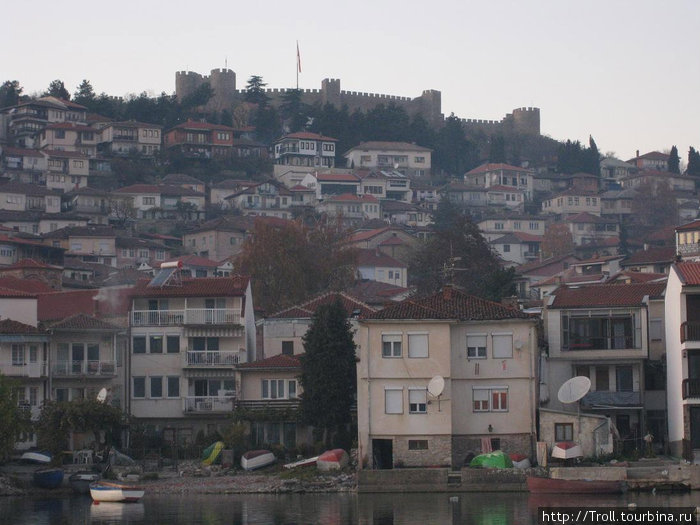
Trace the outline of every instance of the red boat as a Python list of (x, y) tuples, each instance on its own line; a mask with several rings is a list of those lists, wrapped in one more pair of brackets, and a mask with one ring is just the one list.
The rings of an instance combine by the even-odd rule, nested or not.
[(317, 464), (317, 469), (324, 471), (341, 469), (348, 465), (349, 459), (347, 452), (342, 449), (334, 449), (325, 452), (318, 457)]
[(527, 476), (527, 487), (531, 493), (545, 493), (556, 494), (569, 493), (592, 494), (618, 494), (624, 492), (625, 485), (624, 481), (579, 480), (570, 480), (546, 478)]

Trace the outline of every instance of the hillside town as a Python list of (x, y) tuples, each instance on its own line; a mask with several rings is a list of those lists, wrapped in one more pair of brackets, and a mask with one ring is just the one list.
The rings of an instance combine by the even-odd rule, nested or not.
[[(300, 381), (307, 333), (319, 308), (340, 301), (352, 328), (356, 351), (355, 447), (360, 468), (462, 466), (475, 455), (496, 450), (537, 458), (538, 444), (579, 440), (585, 457), (661, 453), (700, 463), (700, 176), (693, 173), (694, 156), (682, 170), (677, 152), (643, 151), (626, 160), (598, 154), (594, 142), (578, 151), (596, 153), (588, 171), (560, 171), (562, 156), (521, 152), (518, 158), (486, 148), (475, 153), (479, 163), (460, 173), (434, 167), (434, 148), (414, 142), (366, 139), (339, 151), (339, 138), (286, 124), (282, 134), (267, 142), (252, 123), (237, 127), (191, 117), (170, 127), (136, 120), (114, 121), (66, 98), (40, 95), (0, 109), (0, 374), (14, 380), (17, 401), (37, 421), (44, 403), (94, 399), (105, 389), (108, 403), (126, 414), (121, 446), (127, 448), (137, 441), (186, 447), (202, 437), (225, 433), (234, 412), (247, 414), (246, 434), (250, 447), (300, 451), (315, 444), (314, 429), (295, 416), (305, 389)], [(487, 293), (476, 286), (487, 281), (465, 253), (449, 253), (426, 268), (417, 263), (416, 252), (440, 234), (437, 216), (448, 207), (478, 230), (478, 239), (507, 285)], [(522, 108), (499, 123), (456, 121), (465, 134), (497, 130), (509, 141), (539, 135), (539, 109)], [(291, 273), (294, 249), (320, 230), (335, 237), (305, 256), (304, 282)], [(590, 380), (590, 389), (577, 404), (563, 402), (557, 394), (567, 379), (584, 376)], [(256, 158), (266, 170), (252, 174), (230, 168), (208, 173), (206, 165)], [(370, 112), (369, 103), (390, 104), (391, 97), (353, 98), (332, 81), (323, 86)], [(438, 91), (421, 95), (433, 101), (425, 120), (438, 128), (448, 121), (440, 112)], [(91, 451), (94, 435), (74, 431), (67, 446), (73, 451)], [(196, 93), (198, 83), (178, 73), (179, 98)], [(19, 452), (37, 447), (37, 434), (27, 431), (14, 446)], [(283, 245), (266, 235), (301, 232)], [(420, 98), (397, 102), (420, 114)], [(216, 98), (201, 111), (227, 111)], [(438, 393), (427, 387), (437, 377), (445, 383)], [(126, 165), (142, 170), (125, 180)], [(245, 96), (233, 86), (230, 97)]]

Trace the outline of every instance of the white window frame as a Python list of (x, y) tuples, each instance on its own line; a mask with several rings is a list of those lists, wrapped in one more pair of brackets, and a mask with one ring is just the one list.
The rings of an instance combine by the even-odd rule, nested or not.
[[(382, 358), (402, 358), (402, 333), (382, 333), (382, 343), (381, 348)], [(390, 344), (388, 353), (386, 350), (386, 343)]]
[[(385, 387), (385, 414), (403, 414), (403, 388), (399, 388)], [(398, 393), (399, 398), (391, 400), (394, 402), (400, 400), (399, 408), (389, 411), (389, 396), (395, 397)]]
[[(509, 387), (505, 386), (484, 386), (482, 387), (472, 387), (472, 412), (509, 412)], [(501, 407), (501, 396), (498, 397), (498, 407), (495, 406), (493, 394), (500, 394), (505, 393), (506, 397), (505, 408)], [(483, 405), (479, 408), (474, 404), (478, 401), (482, 403), (486, 401), (486, 406)], [(479, 398), (476, 397), (477, 392), (479, 392)], [(484, 393), (487, 395), (486, 399), (484, 399)]]
[(427, 414), (427, 390), (424, 388), (409, 388), (409, 414)]
[[(492, 355), (493, 359), (508, 359), (513, 358), (513, 332), (495, 332), (491, 334), (492, 340)], [(510, 349), (508, 353), (507, 349), (504, 353), (497, 345), (497, 338), (505, 338), (510, 337)]]
[[(467, 359), (486, 359), (487, 357), (488, 333), (469, 333), (466, 337)], [(470, 338), (483, 338), (483, 346), (476, 345), (470, 346)], [(470, 355), (470, 349), (474, 349), (473, 355)], [(483, 348), (483, 352), (481, 351)]]
[[(408, 350), (407, 354), (409, 358), (429, 358), (429, 332), (407, 332), (408, 346)], [(424, 338), (425, 342), (424, 349), (416, 346), (420, 338)], [(411, 342), (413, 338), (414, 342), (413, 346)]]

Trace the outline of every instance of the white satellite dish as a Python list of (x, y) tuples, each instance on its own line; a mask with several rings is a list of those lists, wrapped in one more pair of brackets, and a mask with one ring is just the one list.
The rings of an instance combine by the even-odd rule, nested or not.
[(586, 395), (589, 391), (591, 387), (591, 382), (589, 378), (584, 376), (576, 376), (566, 381), (560, 388), (558, 392), (558, 398), (561, 403), (568, 404), (575, 403)]
[(102, 388), (98, 393), (96, 398), (98, 402), (103, 403), (104, 403), (107, 397), (107, 390), (106, 388)]
[(443, 377), (438, 375), (432, 378), (428, 384), (427, 389), (428, 393), (432, 396), (437, 398), (444, 392), (445, 382)]

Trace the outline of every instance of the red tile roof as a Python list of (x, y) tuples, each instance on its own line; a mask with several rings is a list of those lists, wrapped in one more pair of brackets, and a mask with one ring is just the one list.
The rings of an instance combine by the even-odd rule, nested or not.
[(627, 266), (635, 264), (669, 263), (674, 261), (676, 254), (675, 247), (670, 246), (668, 247), (656, 247), (643, 250), (637, 252), (628, 257), (622, 262), (623, 266)]
[(336, 299), (340, 299), (343, 306), (349, 317), (355, 310), (360, 310), (360, 315), (365, 315), (374, 312), (373, 308), (358, 299), (343, 292), (327, 292), (316, 296), (305, 302), (286, 309), (268, 316), (268, 318), (311, 318), (314, 314), (319, 306), (325, 305), (333, 303)]
[(301, 362), (298, 355), (290, 355), (280, 354), (271, 357), (256, 361), (240, 364), (237, 368), (244, 369), (297, 369), (301, 368)]
[(529, 172), (530, 170), (511, 165), (506, 164), (502, 163), (486, 163), (466, 173), (466, 175), (470, 175), (486, 173), (490, 172), (503, 170), (512, 171), (516, 171)]
[(26, 258), (20, 260), (13, 264), (5, 267), (0, 268), (0, 270), (31, 269), (44, 269), (61, 270), (61, 267), (51, 265), (40, 262), (30, 258)]
[(383, 253), (373, 249), (358, 249), (357, 251), (358, 257), (357, 262), (359, 266), (389, 267), (408, 268), (405, 264)]
[(518, 189), (513, 187), (501, 185), (495, 185), (487, 188), (486, 187), (487, 191), (505, 191), (519, 193), (524, 193), (524, 190)]
[(43, 157), (41, 153), (38, 150), (21, 148), (9, 147), (3, 147), (3, 154), (6, 156), (17, 156), (36, 157), (40, 158)]
[(93, 316), (82, 313), (78, 313), (55, 323), (50, 325), (49, 329), (56, 331), (90, 330), (109, 331), (119, 331), (121, 328), (115, 325), (99, 319)]
[(618, 221), (614, 219), (605, 219), (587, 212), (582, 212), (575, 215), (570, 216), (566, 218), (564, 222), (577, 223), (617, 223)]
[(348, 182), (360, 183), (360, 178), (353, 174), (331, 173), (319, 173), (316, 177), (318, 181)]
[(38, 297), (38, 307), (37, 316), (40, 321), (50, 321), (64, 319), (80, 313), (92, 316), (96, 315), (108, 317), (115, 316), (125, 316), (130, 308), (132, 287), (115, 287), (111, 288), (66, 291), (43, 294)]
[(348, 240), (350, 242), (357, 242), (367, 240), (372, 238), (391, 229), (392, 228), (388, 226), (381, 228), (356, 232), (351, 235)]
[(0, 321), (0, 334), (44, 334), (45, 332), (36, 327), (10, 319), (4, 319)]
[(675, 231), (689, 231), (700, 230), (700, 220), (696, 220), (691, 222), (675, 228)]
[(46, 126), (46, 129), (68, 129), (81, 132), (87, 132), (98, 133), (100, 131), (87, 125), (82, 125), (71, 122), (56, 122), (50, 124)]
[(337, 142), (338, 139), (333, 138), (309, 132), (296, 132), (298, 133), (293, 133), (283, 136), (280, 140), (292, 138), (292, 139), (311, 140), (330, 141)]
[(183, 256), (172, 258), (163, 262), (168, 262), (181, 261), (183, 265), (195, 266), (211, 268), (216, 268), (221, 264), (216, 261), (203, 257), (195, 255), (183, 255)]
[(33, 278), (22, 278), (22, 279), (10, 276), (0, 277), (0, 288), (16, 290), (30, 294), (52, 293), (56, 291), (41, 280)]
[(641, 306), (645, 296), (654, 297), (661, 297), (665, 289), (665, 283), (656, 283), (646, 284), (612, 284), (592, 285), (575, 288), (562, 287), (554, 291), (551, 295), (555, 297), (554, 301), (548, 308), (581, 308), (598, 307)]
[(0, 288), (0, 297), (5, 298), (36, 298), (37, 294), (22, 290), (15, 289), (11, 288)]
[(78, 151), (74, 151), (54, 150), (45, 149), (41, 151), (51, 157), (74, 158), (87, 159), (88, 156)]
[(186, 129), (213, 130), (217, 130), (234, 132), (236, 131), (234, 128), (222, 125), (208, 123), (204, 122), (194, 121), (188, 120), (187, 122), (179, 124), (168, 130), (167, 129), (166, 134), (175, 129)]
[(378, 201), (374, 196), (370, 195), (358, 195), (347, 193), (334, 196), (327, 197), (326, 201), (341, 202), (362, 202), (377, 203)]
[(380, 246), (402, 246), (407, 244), (404, 240), (397, 236), (392, 236), (379, 243)]
[(168, 185), (135, 184), (133, 185), (116, 189), (114, 192), (128, 194), (150, 194), (173, 195), (202, 196), (205, 194), (188, 188), (184, 188), (180, 186)]
[(622, 271), (611, 277), (610, 281), (619, 280), (629, 279), (630, 282), (635, 283), (644, 283), (652, 281), (661, 280), (666, 280), (668, 277), (668, 275), (664, 273), (650, 273), (644, 272)]
[(176, 286), (148, 287), (148, 281), (140, 281), (134, 288), (132, 297), (219, 297), (244, 296), (250, 279), (246, 276), (236, 275), (229, 277), (221, 277), (201, 278), (183, 279), (181, 285)]
[(352, 151), (357, 150), (367, 151), (370, 150), (380, 150), (384, 151), (388, 150), (401, 151), (414, 151), (429, 152), (433, 151), (432, 149), (414, 144), (405, 142), (379, 141), (369, 141), (365, 142), (361, 142), (359, 145), (349, 149), (345, 156)]
[(678, 272), (680, 278), (684, 285), (700, 285), (700, 263), (694, 262), (684, 262), (675, 263), (674, 266)]
[(517, 309), (505, 305), (469, 295), (456, 288), (448, 286), (441, 291), (426, 297), (407, 299), (397, 304), (385, 308), (364, 318), (370, 320), (454, 320), (461, 321), (515, 319), (532, 319), (532, 317)]

